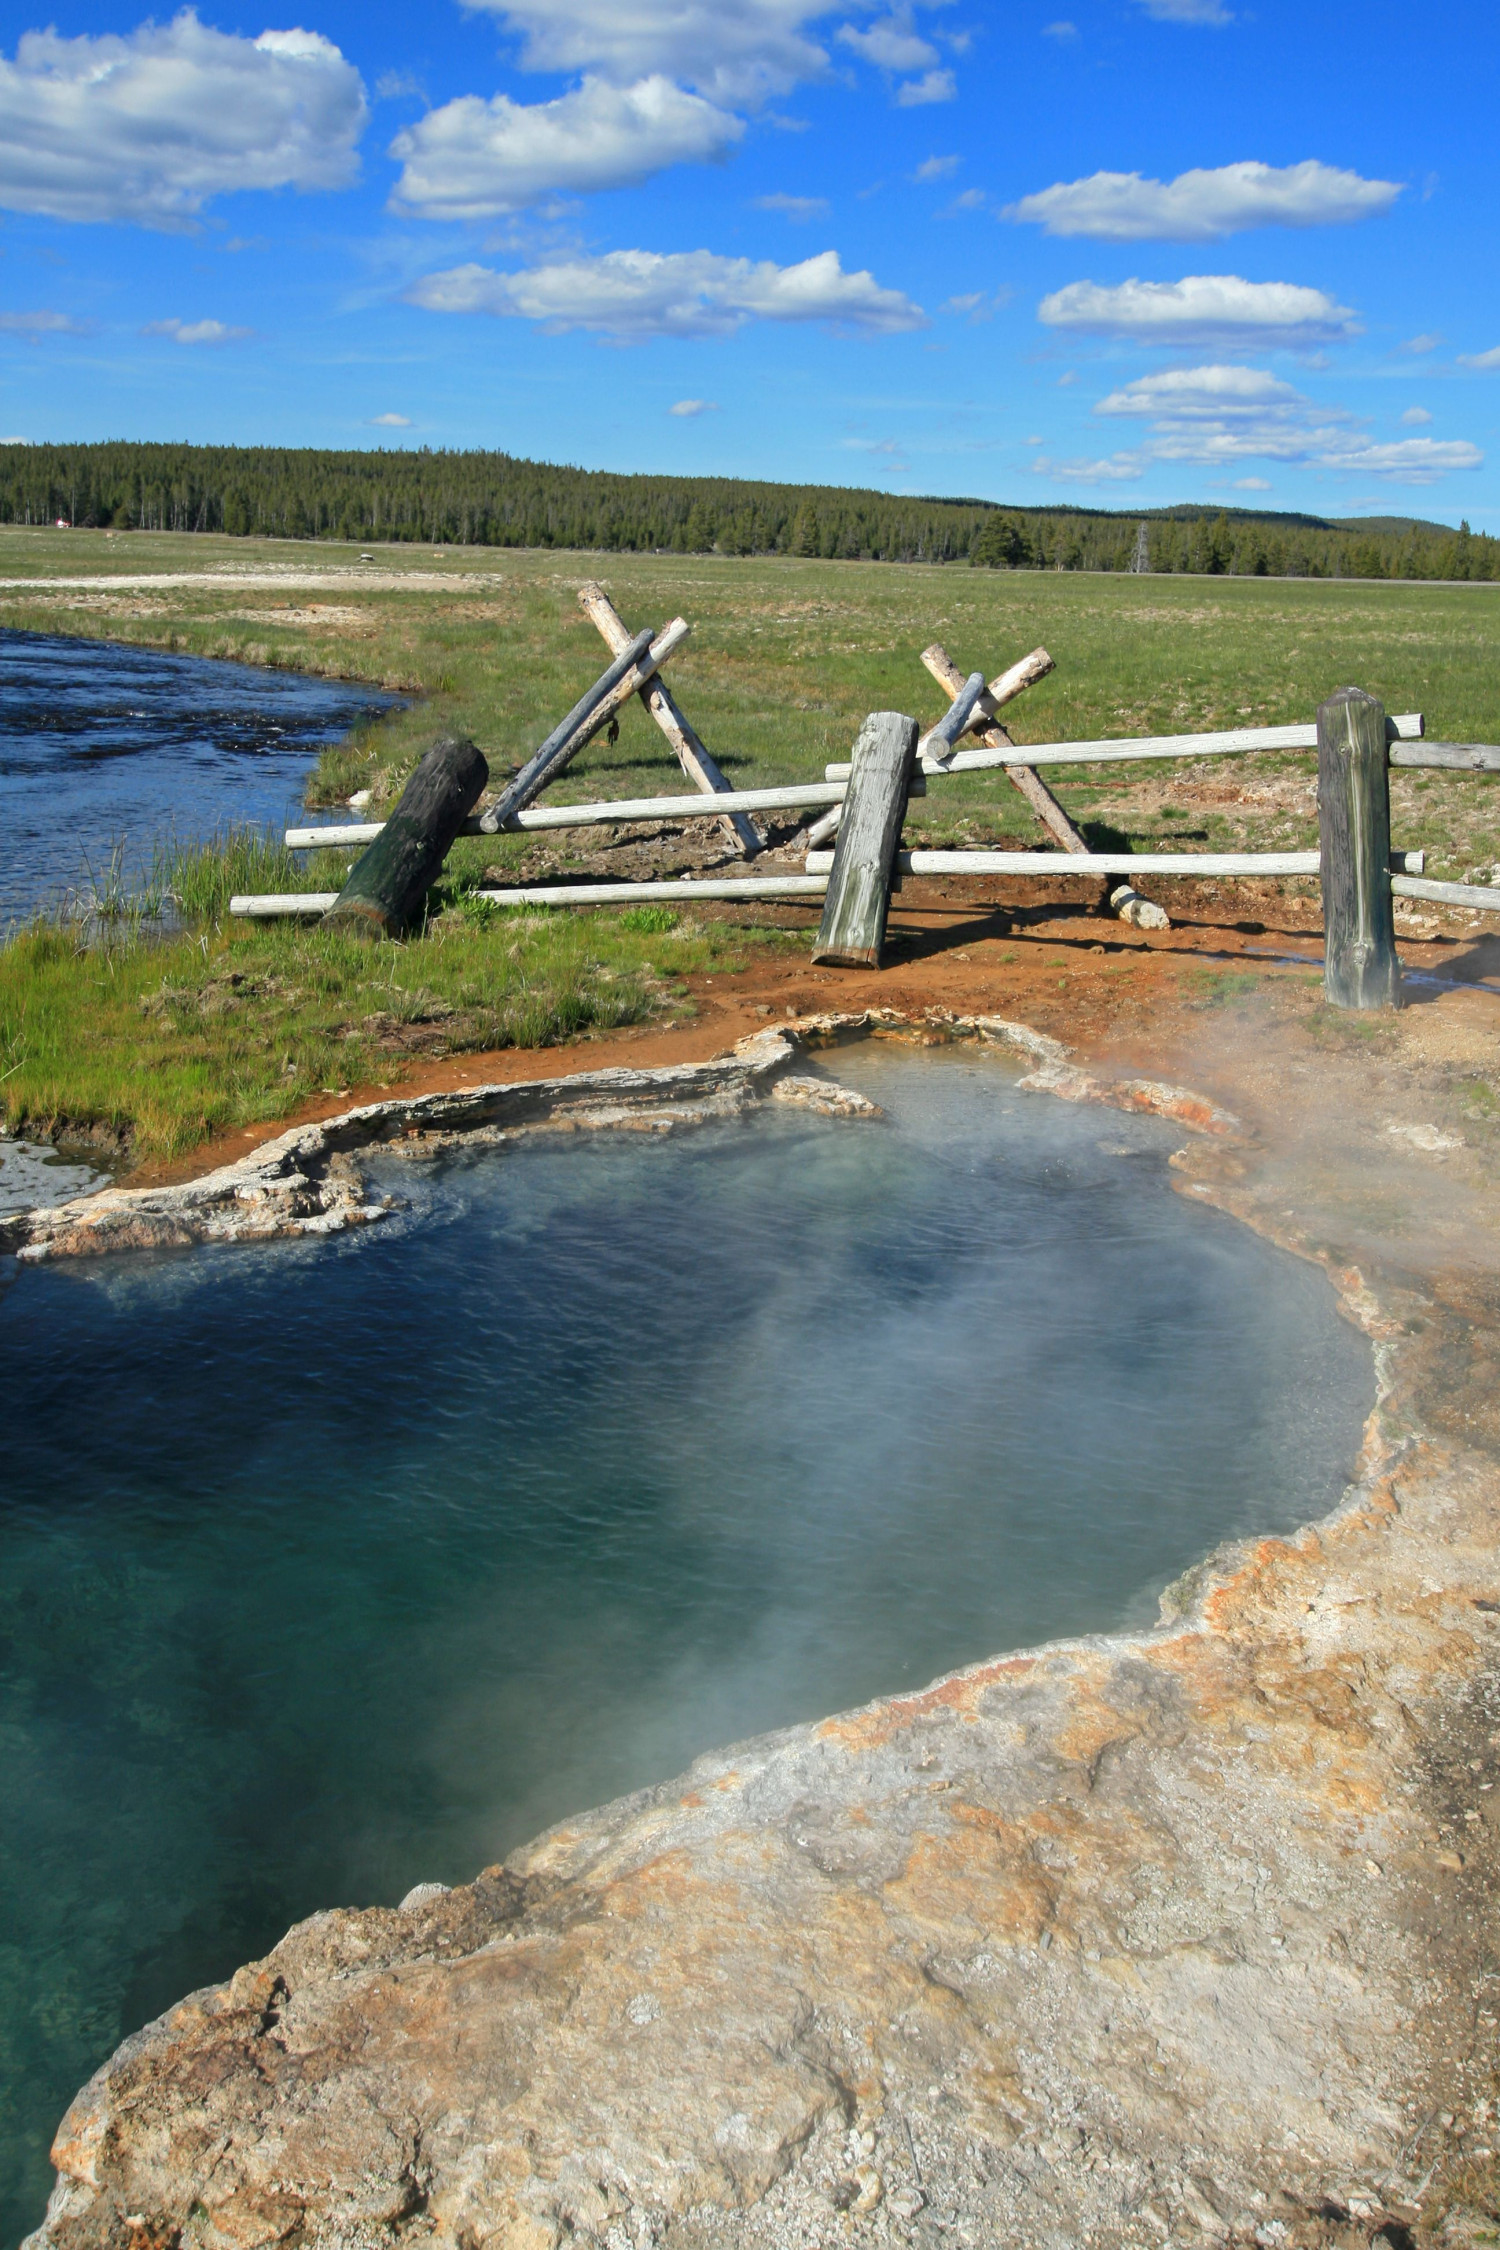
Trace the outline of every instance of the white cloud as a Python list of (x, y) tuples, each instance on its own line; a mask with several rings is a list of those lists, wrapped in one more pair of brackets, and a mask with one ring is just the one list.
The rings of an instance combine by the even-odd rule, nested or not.
[(1123, 336), (1165, 344), (1212, 340), (1301, 345), (1343, 337), (1356, 332), (1355, 315), (1323, 292), (1307, 286), (1278, 282), (1253, 283), (1233, 275), (1190, 276), (1172, 284), (1131, 279), (1112, 289), (1086, 281), (1071, 284), (1041, 300), (1039, 318), (1050, 327), (1086, 333)]
[(1041, 225), (1049, 235), (1115, 241), (1146, 240), (1208, 241), (1250, 228), (1272, 225), (1296, 227), (1353, 222), (1386, 211), (1402, 190), (1398, 183), (1375, 180), (1311, 160), (1279, 169), (1254, 160), (1185, 172), (1167, 183), (1135, 173), (1101, 171), (1085, 179), (1055, 185), (1010, 205), (1004, 215), (1014, 221)]
[(1412, 406), (1405, 410), (1399, 418), (1404, 426), (1421, 426), (1430, 424), (1433, 418), (1428, 410), (1420, 406)]
[(621, 88), (591, 77), (552, 102), (518, 105), (502, 94), (487, 102), (473, 95), (459, 98), (430, 113), (395, 137), (389, 152), (404, 165), (392, 199), (395, 208), (435, 219), (471, 220), (519, 210), (557, 192), (590, 192), (633, 184), (674, 163), (718, 158), (744, 133), (742, 121), (658, 75)]
[(1491, 371), (1500, 370), (1500, 345), (1480, 354), (1470, 355), (1459, 355), (1459, 364), (1474, 371)]
[(901, 292), (880, 287), (868, 271), (846, 273), (832, 249), (790, 267), (702, 251), (663, 255), (638, 249), (556, 261), (509, 274), (472, 263), (422, 278), (408, 293), (410, 302), (440, 312), (485, 312), (533, 319), (555, 332), (586, 328), (621, 341), (730, 335), (754, 318), (786, 322), (814, 321), (873, 334), (893, 334), (926, 325), (922, 310)]
[(671, 416), (686, 419), (697, 418), (707, 413), (719, 411), (717, 402), (695, 399), (683, 399), (674, 403), (668, 410)]
[(1047, 476), (1058, 482), (1096, 484), (1138, 480), (1143, 475), (1145, 463), (1139, 455), (1119, 454), (1107, 459), (1072, 458), (1057, 460), (1039, 454), (1032, 463), (1033, 473)]
[(524, 42), (521, 59), (527, 69), (571, 73), (590, 70), (621, 84), (638, 81), (643, 75), (664, 73), (721, 102), (759, 102), (798, 83), (827, 74), (827, 52), (805, 33), (805, 26), (835, 11), (818, 0), (739, 0), (730, 8), (715, 0), (469, 0), (499, 17)]
[(1231, 11), (1223, 5), (1223, 0), (1141, 0), (1147, 13), (1155, 20), (1222, 27), (1234, 20)]
[(788, 193), (771, 193), (755, 199), (754, 208), (780, 214), (796, 225), (827, 214), (830, 207), (826, 198), (793, 195)]
[(405, 429), (413, 427), (412, 419), (400, 413), (388, 412), (370, 418), (370, 426), (380, 428), (398, 428)]
[(960, 159), (957, 154), (930, 157), (919, 165), (914, 175), (916, 181), (924, 183), (936, 181), (950, 176), (959, 167)]
[(1302, 403), (1304, 397), (1289, 383), (1264, 370), (1234, 365), (1209, 365), (1193, 368), (1173, 369), (1137, 379), (1100, 401), (1093, 410), (1099, 414), (1155, 417), (1168, 414), (1177, 421), (1249, 414), (1264, 416), (1268, 411)]
[(149, 21), (130, 34), (66, 39), (51, 29), (22, 36), (13, 62), (0, 58), (0, 206), (75, 221), (131, 221), (157, 227), (183, 226), (215, 195), (247, 189), (343, 187), (357, 174), (356, 146), (367, 117), (362, 80), (336, 46), (318, 34), (301, 30), (267, 31), (252, 41), (203, 26), (189, 8), (165, 26)]
[(1217, 364), (1163, 371), (1129, 383), (1097, 403), (1094, 412), (1106, 416), (1139, 418), (1150, 422), (1150, 434), (1138, 450), (1114, 458), (1146, 464), (1168, 461), (1220, 467), (1255, 458), (1377, 475), (1408, 483), (1429, 483), (1450, 471), (1479, 467), (1484, 456), (1469, 441), (1408, 440), (1379, 444), (1358, 431), (1346, 411), (1319, 407), (1295, 387), (1263, 369)]
[(927, 71), (921, 79), (903, 83), (897, 90), (896, 99), (898, 106), (911, 107), (945, 103), (957, 98), (955, 74), (949, 69), (933, 69)]
[(187, 323), (177, 317), (146, 324), (140, 332), (144, 335), (166, 337), (183, 346), (218, 345), (247, 338), (254, 332), (246, 327), (230, 326), (210, 317)]
[(39, 310), (32, 312), (0, 312), (0, 332), (23, 335), (34, 342), (44, 334), (79, 334), (84, 332), (69, 316), (50, 310)]
[(1420, 356), (1429, 354), (1440, 346), (1444, 340), (1441, 334), (1436, 331), (1420, 334), (1405, 341), (1400, 347), (1403, 353)]
[(1233, 489), (1250, 492), (1265, 492), (1272, 489), (1270, 480), (1255, 475), (1234, 480)]
[(861, 31), (848, 24), (841, 26), (836, 35), (839, 43), (849, 47), (875, 66), (893, 72), (922, 70), (938, 62), (937, 50), (913, 30), (910, 20), (894, 14)]

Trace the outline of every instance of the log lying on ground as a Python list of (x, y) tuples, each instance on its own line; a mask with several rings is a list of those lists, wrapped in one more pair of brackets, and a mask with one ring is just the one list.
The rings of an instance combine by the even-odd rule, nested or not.
[(483, 792), (489, 778), (486, 760), (471, 740), (454, 736), (439, 738), (425, 754), (407, 784), (392, 815), (353, 868), (328, 910), (328, 922), (375, 937), (401, 936), (420, 918), (427, 894), (465, 820)]
[[(645, 707), (667, 739), (686, 774), (704, 794), (732, 795), (730, 784), (680, 710), (665, 683), (656, 677), (638, 690)], [(587, 582), (578, 589), (578, 602), (617, 656), (629, 644), (629, 632), (603, 588), (596, 582)], [(753, 823), (740, 812), (727, 814), (724, 823), (727, 836), (747, 858), (756, 856), (764, 845)]]
[[(1318, 748), (1316, 723), (1298, 724), (1275, 728), (1231, 730), (1190, 735), (1124, 738), (1020, 746), (1028, 764), (1035, 768), (1049, 764), (1103, 764), (1159, 758), (1192, 758), (1265, 752), (1311, 750)], [(957, 751), (942, 764), (923, 762), (928, 774), (991, 770), (1007, 762), (1004, 751)], [(1420, 713), (1387, 718), (1387, 740), (1393, 742), (1421, 741), (1424, 722)], [(848, 778), (848, 762), (833, 762), (824, 768), (827, 779)], [(1460, 746), (1475, 751), (1484, 746)]]
[(917, 735), (916, 719), (897, 712), (870, 713), (852, 749), (850, 783), (837, 845), (830, 858), (827, 897), (812, 956), (815, 963), (878, 967), (885, 931), (895, 853), (904, 816)]
[(511, 818), (546, 788), (688, 637), (691, 627), (678, 617), (653, 639), (647, 631), (635, 637), (582, 699), (569, 712), (481, 818), (480, 832), (492, 835), (504, 829)]

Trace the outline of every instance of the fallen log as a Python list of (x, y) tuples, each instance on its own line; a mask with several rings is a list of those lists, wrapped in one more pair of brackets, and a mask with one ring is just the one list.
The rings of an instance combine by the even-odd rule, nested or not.
[(475, 744), (464, 737), (442, 737), (429, 748), (410, 778), (393, 813), (354, 866), (326, 913), (329, 923), (374, 937), (401, 936), (420, 919), (428, 892), (462, 826), (489, 781), (488, 765)]
[(894, 859), (906, 806), (908, 785), (917, 741), (917, 724), (914, 718), (893, 711), (869, 714), (852, 749), (850, 781), (837, 844), (829, 859), (828, 891), (812, 957), (815, 963), (878, 967), (885, 931)]
[[(655, 678), (638, 690), (645, 707), (670, 744), (685, 773), (704, 794), (733, 794), (729, 783), (681, 711), (663, 680)], [(577, 601), (618, 656), (628, 644), (630, 633), (601, 585), (588, 581), (578, 589)], [(727, 836), (747, 858), (756, 856), (764, 846), (753, 823), (739, 812), (726, 814), (724, 824)]]
[(649, 630), (635, 637), (582, 699), (571, 710), (506, 787), (494, 805), (481, 816), (480, 832), (496, 834), (564, 770), (575, 755), (593, 738), (688, 637), (691, 627), (678, 617), (653, 639)]

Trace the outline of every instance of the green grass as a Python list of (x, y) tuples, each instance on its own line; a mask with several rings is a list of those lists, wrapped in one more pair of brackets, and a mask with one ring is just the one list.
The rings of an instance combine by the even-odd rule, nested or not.
[(141, 1158), (181, 1156), (215, 1132), (286, 1116), (310, 1094), (369, 1082), (399, 1084), (413, 1053), (546, 1046), (623, 1024), (670, 1020), (686, 1007), (680, 980), (689, 972), (740, 967), (750, 946), (776, 935), (697, 924), (665, 912), (644, 927), (604, 916), (449, 909), (438, 914), (417, 942), (380, 944), (287, 923), (201, 929), (157, 941), (129, 922), (114, 937), (86, 945), (64, 924), (35, 925), (0, 949), (0, 1107), (9, 1128), (65, 1137), (68, 1130), (110, 1128)]
[[(1500, 742), (1500, 587), (1099, 576), (792, 560), (372, 548), (373, 571), (346, 545), (0, 529), (0, 576), (44, 583), (0, 590), (0, 622), (371, 680), (422, 699), (361, 728), (321, 758), (309, 801), (338, 804), (360, 786), (387, 807), (437, 731), (458, 728), (477, 739), (497, 780), (521, 762), (607, 661), (602, 641), (576, 607), (577, 585), (598, 576), (632, 628), (686, 615), (694, 634), (668, 672), (675, 692), (733, 784), (747, 787), (815, 776), (846, 752), (867, 710), (894, 706), (932, 723), (944, 701), (918, 659), (939, 638), (961, 670), (999, 668), (1044, 644), (1058, 668), (1006, 714), (1018, 743), (1306, 720), (1333, 687), (1358, 681), (1396, 710), (1423, 710), (1431, 736)], [(398, 1035), (422, 992), (454, 1013), (429, 1016), (427, 1032), (455, 1047), (544, 1042), (659, 1011), (674, 977), (729, 947), (806, 941), (658, 923), (657, 911), (513, 918), (460, 903), (490, 866), (518, 876), (543, 848), (563, 864), (597, 847), (597, 832), (461, 841), (449, 861), (439, 916), (426, 937), (375, 953), (311, 930), (222, 931), (231, 891), (338, 888), (349, 854), (288, 855), (264, 835), (230, 830), (206, 851), (161, 851), (138, 901), (119, 895), (118, 866), (94, 871), (91, 886), (112, 904), (118, 941), (85, 953), (58, 931), (33, 931), (0, 952), (0, 1098), (9, 1121), (116, 1120), (144, 1151), (177, 1152), (219, 1126), (285, 1114), (310, 1087), (401, 1071)], [(1048, 779), (1096, 848), (1145, 847), (1172, 836), (1213, 849), (1305, 849), (1317, 841), (1310, 756), (1049, 770)], [(1500, 860), (1500, 777), (1398, 773), (1391, 784), (1396, 843), (1427, 848), (1429, 872), (1448, 878)], [(910, 841), (1035, 844), (1032, 812), (999, 774), (939, 781), (911, 810)], [(632, 704), (613, 747), (599, 737), (550, 794), (552, 802), (681, 790), (680, 770), (644, 711)], [(235, 585), (130, 586), (124, 577), (186, 568), (237, 573)], [(192, 935), (154, 944), (136, 923), (170, 893)], [(323, 588), (288, 583), (304, 573), (343, 574)], [(104, 586), (53, 584), (68, 575), (99, 575)]]
[[(732, 781), (745, 787), (813, 776), (847, 749), (867, 710), (895, 706), (932, 722), (943, 700), (918, 659), (927, 642), (940, 638), (960, 667), (993, 670), (1040, 643), (1059, 668), (1011, 708), (1018, 741), (1208, 729), (1310, 718), (1323, 695), (1352, 680), (1381, 695), (1391, 710), (1423, 709), (1433, 736), (1500, 741), (1500, 587), (1105, 576), (759, 558), (675, 557), (368, 548), (393, 585), (376, 590), (355, 546), (0, 529), (0, 576), (121, 575), (172, 569), (346, 573), (337, 585), (3, 590), (0, 621), (373, 680), (425, 699), (368, 727), (323, 757), (312, 797), (331, 804), (368, 785), (387, 804), (440, 726), (471, 732), (499, 776), (521, 762), (606, 660), (603, 645), (573, 598), (584, 577), (601, 577), (631, 626), (687, 615), (695, 632), (668, 674), (685, 709)], [(1309, 758), (1257, 758), (1190, 767), (1177, 763), (1049, 776), (1074, 815), (1147, 840), (1170, 818), (1199, 828), (1211, 812), (1215, 844), (1297, 849), (1315, 838), (1314, 807), (1296, 791), (1312, 772)], [(1398, 841), (1426, 845), (1442, 875), (1500, 858), (1500, 799), (1488, 777), (1399, 775), (1392, 786)], [(1028, 807), (1000, 776), (944, 781), (912, 809), (911, 836), (926, 842), (1030, 840), (1037, 832)], [(623, 714), (618, 744), (594, 743), (551, 794), (559, 801), (681, 787), (676, 766), (646, 714), (636, 705)], [(1243, 801), (1225, 801), (1225, 782), (1250, 786)]]

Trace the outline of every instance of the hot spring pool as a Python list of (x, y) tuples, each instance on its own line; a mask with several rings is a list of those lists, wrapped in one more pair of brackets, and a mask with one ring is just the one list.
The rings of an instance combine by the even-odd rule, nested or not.
[(0, 2151), (6, 2244), (41, 2214), (49, 2137), (69, 2096), (121, 2036), (195, 1986), (223, 1975), (319, 1905), (395, 1901), (418, 1879), (461, 1880), (564, 1814), (673, 1773), (708, 1746), (903, 1688), (1010, 1645), (1150, 1620), (1159, 1588), (1226, 1536), (1293, 1526), (1336, 1502), (1375, 1392), (1370, 1354), (1318, 1274), (1173, 1191), (1165, 1162), (1181, 1130), (1023, 1093), (993, 1054), (842, 1049), (833, 1068), (887, 1108), (886, 1122), (837, 1122), (783, 1111), (666, 1140), (623, 1133), (382, 1169), (408, 1211), (349, 1238), (25, 1270), (0, 1300)]

